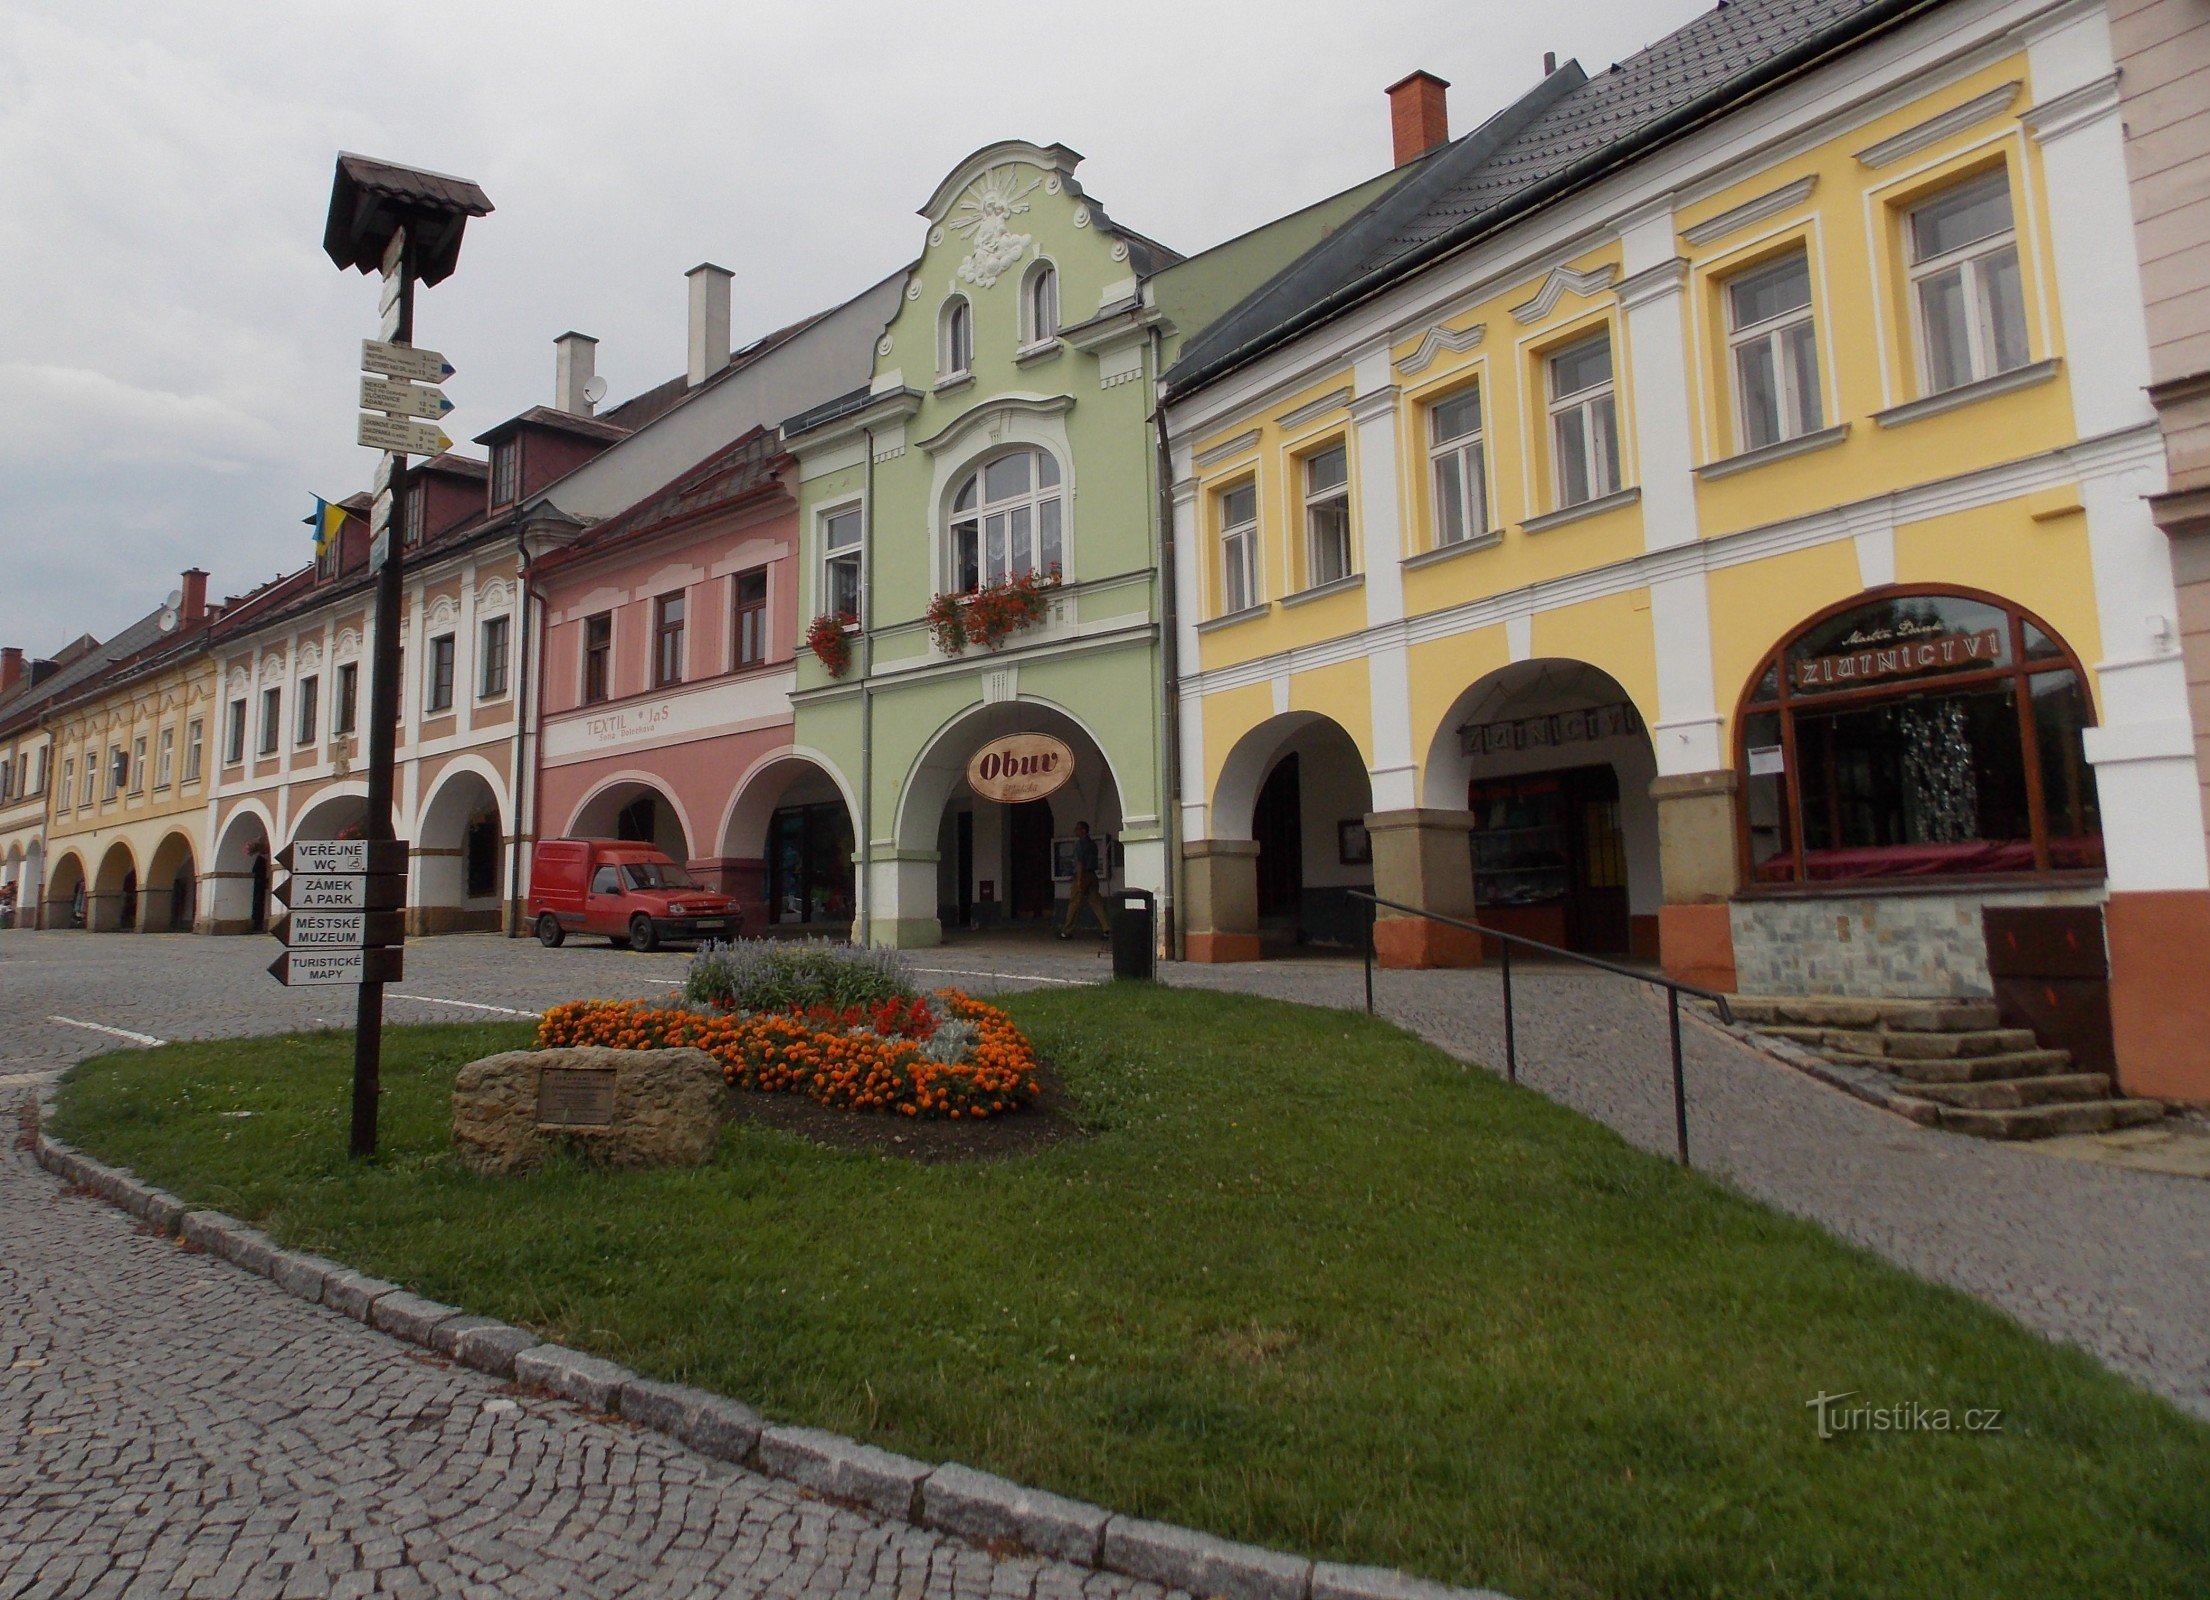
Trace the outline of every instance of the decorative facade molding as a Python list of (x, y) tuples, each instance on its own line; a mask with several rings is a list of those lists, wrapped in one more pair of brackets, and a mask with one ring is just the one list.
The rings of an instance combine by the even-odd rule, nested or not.
[[(1255, 448), (1262, 438), (1262, 429), (1254, 427), (1193, 456), (1193, 465), (1200, 468), (1210, 466)], [(1186, 480), (1188, 493), (1193, 498), (1198, 487), (1194, 480)], [(1182, 492), (1182, 484), (1178, 483), (1175, 488), (1178, 495)]]
[(1393, 364), (1401, 375), (1411, 376), (1423, 371), (1446, 349), (1458, 355), (1479, 347), (1485, 335), (1486, 323), (1477, 323), (1465, 330), (1453, 330), (1438, 324), (1430, 325), (1415, 350)]
[(1345, 385), (1280, 416), (1276, 421), (1281, 428), (1294, 430), (1332, 411), (1348, 407), (1354, 393), (1350, 386)]
[(1756, 223), (1791, 209), (1809, 199), (1818, 184), (1818, 174), (1811, 174), (1739, 205), (1681, 231), (1680, 237), (1691, 246), (1705, 246), (1744, 230)]
[(1012, 219), (1031, 209), (1025, 197), (1041, 183), (1041, 178), (1031, 179), (1024, 185), (1012, 165), (993, 168), (974, 180), (962, 197), (948, 227), (966, 237), (971, 249), (957, 269), (958, 280), (988, 290), (1026, 254), (1034, 240), (1030, 234), (1013, 231)]
[(2104, 77), (2030, 106), (2020, 113), (2020, 119), (2038, 143), (2045, 143), (2114, 114), (2119, 110), (2119, 75), (2113, 72)]
[(2047, 381), (2055, 377), (2061, 365), (2061, 358), (2050, 358), (1873, 413), (1873, 420), (1883, 428), (1900, 426), (1994, 396)]
[(1675, 256), (1622, 280), (1615, 289), (1617, 301), (1622, 308), (1631, 311), (1665, 295), (1677, 293), (1686, 280), (1691, 266), (1686, 258)]
[(1959, 131), (2000, 114), (2012, 105), (2023, 86), (2022, 81), (2014, 80), (1857, 152), (1856, 160), (1867, 169), (1882, 169)]
[(1547, 316), (1562, 296), (1569, 291), (1584, 297), (1600, 292), (1613, 284), (1618, 269), (1614, 265), (1606, 264), (1584, 273), (1562, 266), (1552, 268), (1533, 296), (1511, 309), (1511, 315), (1522, 325), (1532, 324)]

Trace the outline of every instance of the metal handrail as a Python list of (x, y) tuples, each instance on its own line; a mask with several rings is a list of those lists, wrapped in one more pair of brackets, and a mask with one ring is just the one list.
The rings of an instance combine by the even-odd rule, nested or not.
[[(1516, 945), (1657, 987), (1667, 991), (1677, 1153), (1682, 1166), (1690, 1165), (1679, 1000), (1685, 994), (1714, 1003), (1722, 1023), (1732, 1024), (1733, 1016), (1727, 995), (1552, 945), (1539, 940), (1383, 898), (1363, 891), (1349, 890), (1349, 898), (1500, 941), (1500, 977), (1504, 1014), (1507, 1082), (1518, 1083), (1515, 1018), (1510, 955)], [(1374, 1014), (1374, 918), (1367, 918), (1363, 942), (1366, 1010)]]

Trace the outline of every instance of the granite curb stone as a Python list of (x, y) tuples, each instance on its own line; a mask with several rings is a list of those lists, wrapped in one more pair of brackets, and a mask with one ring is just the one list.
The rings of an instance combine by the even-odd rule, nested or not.
[(1008, 1540), (1038, 1553), (1098, 1566), (1105, 1527), (1112, 1514), (1100, 1507), (1025, 1486), (957, 1463), (946, 1463), (921, 1483), (920, 1524), (960, 1536), (981, 1545)]
[(537, 1336), (525, 1330), (494, 1321), (482, 1326), (462, 1331), (457, 1335), (452, 1355), (463, 1365), (503, 1379), (514, 1379), (516, 1357), (522, 1352), (543, 1343)]
[(1218, 1600), (1307, 1600), (1314, 1563), (1308, 1559), (1235, 1542), (1176, 1525), (1116, 1515), (1107, 1522), (1103, 1533), (1102, 1564), (1111, 1570)]
[(440, 1323), (460, 1315), (459, 1308), (439, 1303), (402, 1290), (379, 1297), (370, 1307), (369, 1325), (413, 1344), (429, 1347), (431, 1331)]
[(756, 1451), (761, 1468), (827, 1495), (856, 1503), (908, 1522), (917, 1521), (920, 1484), (935, 1469), (933, 1464), (921, 1462), (822, 1430), (793, 1426), (770, 1426), (760, 1434)]
[(698, 1389), (639, 1377), (613, 1362), (545, 1342), (523, 1329), (463, 1312), (315, 1255), (279, 1249), (259, 1231), (218, 1211), (191, 1208), (40, 1133), (33, 1149), (39, 1165), (138, 1214), (138, 1204), (174, 1208), (167, 1229), (311, 1302), (317, 1301), (388, 1335), (431, 1348), (466, 1366), (606, 1412), (615, 1412), (707, 1456), (746, 1466), (904, 1522), (946, 1532), (983, 1546), (999, 1541), (1217, 1600), (1510, 1600), (1494, 1591), (1460, 1589), (1380, 1568), (1318, 1563), (1169, 1524), (1133, 1518), (952, 1463), (933, 1465), (814, 1428), (768, 1425), (748, 1405)]
[(618, 1364), (555, 1344), (539, 1342), (514, 1355), (513, 1380), (520, 1387), (540, 1389), (602, 1412), (616, 1412), (622, 1386), (634, 1376)]

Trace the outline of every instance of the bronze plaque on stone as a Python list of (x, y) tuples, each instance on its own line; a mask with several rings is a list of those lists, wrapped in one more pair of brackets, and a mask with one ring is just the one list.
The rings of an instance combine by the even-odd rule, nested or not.
[(546, 1068), (539, 1075), (537, 1122), (543, 1128), (608, 1127), (612, 1124), (616, 1073), (610, 1069)]

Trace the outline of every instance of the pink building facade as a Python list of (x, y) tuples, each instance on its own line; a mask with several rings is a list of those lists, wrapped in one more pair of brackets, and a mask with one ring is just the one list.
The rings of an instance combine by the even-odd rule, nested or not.
[(744, 906), (747, 932), (812, 926), (830, 932), (849, 923), (849, 809), (825, 767), (792, 744), (793, 655), (801, 646), (797, 609), (795, 468), (767, 429), (757, 428), (533, 567), (530, 594), (542, 617), (537, 755), (538, 835), (645, 839)]

